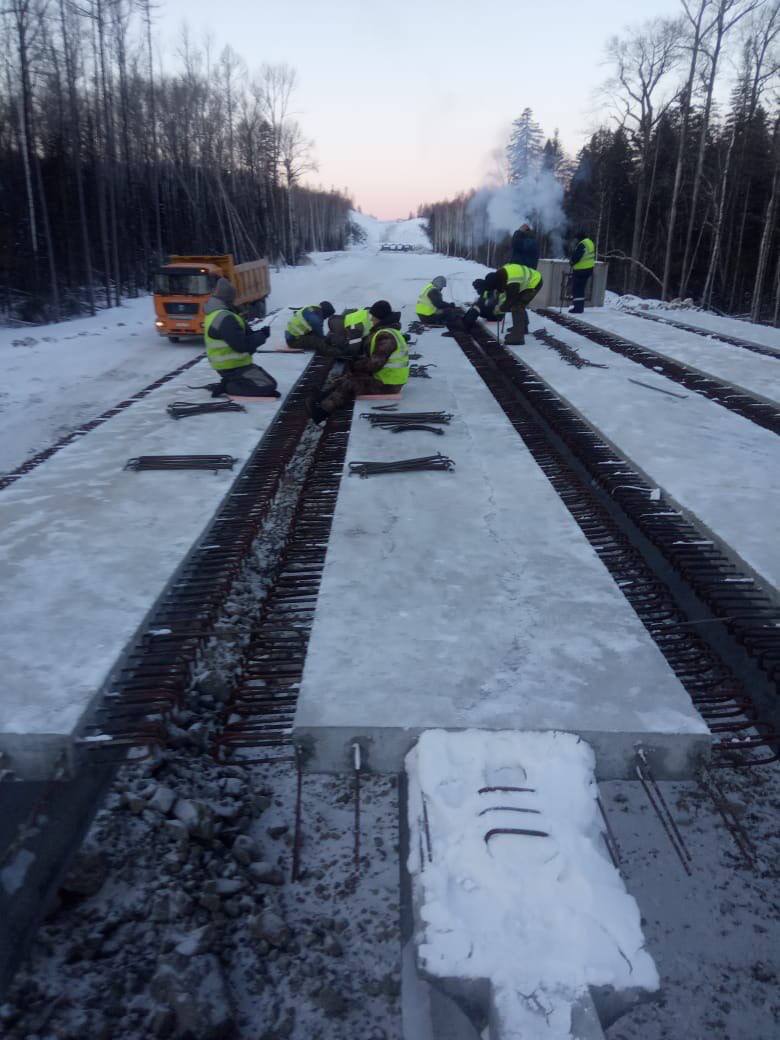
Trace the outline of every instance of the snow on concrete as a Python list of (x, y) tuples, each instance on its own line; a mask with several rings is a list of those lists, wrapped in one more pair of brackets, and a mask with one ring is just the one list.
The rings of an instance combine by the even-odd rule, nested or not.
[(313, 745), (312, 768), (343, 769), (351, 740), (363, 740), (369, 769), (396, 771), (418, 733), (427, 728), (559, 729), (582, 734), (596, 745), (600, 775), (626, 775), (637, 739), (665, 749), (671, 758), (658, 767), (685, 772), (707, 739), (707, 730), (669, 666), (502, 411), (458, 347), (435, 331), (426, 331), (417, 342), (425, 363), (435, 363), (432, 380), (411, 379), (402, 396), (404, 410), (444, 410), (455, 415), (444, 436), (374, 429), (358, 415), (371, 407), (370, 401), (357, 402), (346, 460), (388, 460), (443, 452), (457, 463), (454, 473), (430, 472), (342, 480), (295, 721), (294, 736)]
[[(559, 355), (530, 335), (522, 348), (509, 348), (589, 421), (675, 503), (740, 558), (766, 585), (776, 587), (780, 582), (780, 545), (777, 538), (777, 518), (780, 514), (780, 486), (772, 476), (780, 471), (780, 442), (776, 435), (661, 376), (568, 330), (556, 326), (548, 329), (587, 359), (609, 366), (605, 369), (587, 368), (577, 369), (563, 362)], [(676, 394), (688, 394), (683, 399), (632, 384), (630, 378)], [(531, 330), (545, 327), (545, 319), (531, 314)]]
[[(164, 411), (169, 402), (178, 399), (207, 399), (206, 394), (186, 390), (186, 384), (208, 382), (212, 372), (205, 361), (66, 448), (2, 493), (0, 502), (0, 582), (5, 590), (0, 652), (3, 663), (3, 695), (0, 704), (0, 748), (34, 757), (38, 746), (55, 750), (70, 736), (118, 656), (217, 507), (278, 409), (278, 400), (249, 405), (245, 413), (208, 414), (174, 422)], [(134, 472), (122, 470), (130, 456), (187, 453), (231, 454), (239, 459), (232, 472)], [(285, 394), (309, 360), (305, 355), (279, 355), (270, 367)]]
[(203, 351), (202, 342), (194, 340), (173, 345), (155, 332), (152, 300), (149, 296), (125, 302), (121, 307), (99, 312), (95, 317), (31, 328), (0, 328), (0, 363), (3, 375), (0, 391), (0, 473), (10, 470), (35, 453), (48, 447), (52, 442)]
[[(412, 877), (419, 965), (429, 977), (448, 982), (448, 992), (468, 991), (478, 979), (489, 980), (497, 1036), (560, 1040), (572, 1036), (572, 1006), (589, 998), (589, 987), (654, 991), (660, 982), (652, 958), (645, 950), (638, 906), (606, 855), (597, 801), (593, 752), (587, 744), (566, 733), (450, 732), (425, 732), (407, 757), (409, 850), (408, 868)], [(541, 830), (546, 837), (513, 834), (486, 836), (493, 829)]]
[(627, 312), (606, 308), (586, 309), (580, 319), (601, 329), (615, 333), (669, 357), (772, 401), (780, 402), (780, 361), (747, 351), (743, 348), (704, 338), (695, 333), (656, 323), (651, 323)]
[(660, 300), (646, 299), (630, 295), (619, 296), (609, 291), (605, 298), (605, 306), (630, 313), (633, 309), (657, 312), (659, 317), (664, 317), (667, 313), (670, 319), (701, 327), (702, 329), (729, 335), (773, 348), (780, 351), (780, 329), (721, 315), (691, 307), (683, 306), (676, 302), (664, 303)]

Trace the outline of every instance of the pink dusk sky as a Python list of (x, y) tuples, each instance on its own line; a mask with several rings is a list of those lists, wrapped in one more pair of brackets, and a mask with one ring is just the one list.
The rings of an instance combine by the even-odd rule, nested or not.
[(603, 56), (608, 37), (628, 25), (656, 15), (680, 14), (680, 0), (533, 0), (511, 0), (491, 5), (463, 0), (390, 0), (386, 2), (339, 0), (329, 5), (315, 0), (165, 0), (156, 11), (157, 39), (164, 68), (174, 69), (182, 26), (185, 22), (196, 45), (209, 37), (214, 55), (228, 42), (252, 71), (263, 62), (286, 62), (295, 68), (299, 79), (292, 107), (306, 135), (314, 140), (318, 171), (308, 177), (309, 183), (348, 190), (362, 209), (382, 219), (405, 217), (421, 203), (437, 201), (483, 183), (492, 166), (491, 153), (506, 142), (511, 122), (528, 106), (548, 136), (557, 128), (565, 148), (574, 155), (597, 125), (610, 117), (598, 100), (597, 89), (609, 73)]

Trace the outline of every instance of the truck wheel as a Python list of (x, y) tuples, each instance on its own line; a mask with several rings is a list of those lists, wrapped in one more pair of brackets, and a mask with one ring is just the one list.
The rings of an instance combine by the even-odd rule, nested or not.
[(255, 301), (251, 304), (248, 310), (251, 319), (263, 319), (266, 315), (267, 309), (266, 300), (264, 297), (263, 299)]
[(179, 336), (169, 335), (168, 338), (170, 343), (177, 343), (181, 340)]

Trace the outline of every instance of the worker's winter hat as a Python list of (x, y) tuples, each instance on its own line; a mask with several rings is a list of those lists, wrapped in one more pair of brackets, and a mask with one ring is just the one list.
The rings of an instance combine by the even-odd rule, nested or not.
[(447, 284), (447, 279), (443, 276), (437, 276), (432, 279), (433, 286), (440, 290), (444, 288)]
[(485, 277), (484, 282), (485, 290), (492, 291), (498, 288), (498, 273), (495, 271), (491, 271)]
[(401, 318), (400, 312), (394, 312), (389, 302), (385, 300), (378, 300), (369, 309), (369, 313), (381, 323), (397, 323)]
[(472, 281), (472, 286), (477, 293), (482, 293), (485, 289), (485, 280), (479, 278)]
[(214, 296), (224, 302), (230, 304), (234, 302), (236, 293), (235, 286), (227, 279), (221, 276), (217, 282), (214, 291)]
[(321, 301), (319, 305), (321, 311), (324, 318), (329, 318), (335, 314), (335, 310), (332, 304), (328, 301)]

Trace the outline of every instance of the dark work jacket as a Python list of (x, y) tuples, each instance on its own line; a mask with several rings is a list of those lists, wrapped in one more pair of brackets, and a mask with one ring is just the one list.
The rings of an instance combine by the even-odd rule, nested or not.
[(215, 297), (211, 297), (206, 303), (205, 312), (207, 314), (214, 310), (220, 310), (225, 312), (211, 325), (211, 335), (216, 339), (221, 339), (231, 347), (235, 352), (251, 354), (261, 346), (267, 340), (269, 333), (267, 327), (256, 331), (251, 330), (247, 324), (243, 327), (237, 317), (234, 309)]
[(531, 233), (523, 232), (519, 229), (512, 235), (512, 249), (511, 262), (520, 264), (534, 269), (538, 269), (539, 256), (539, 248), (537, 238)]

